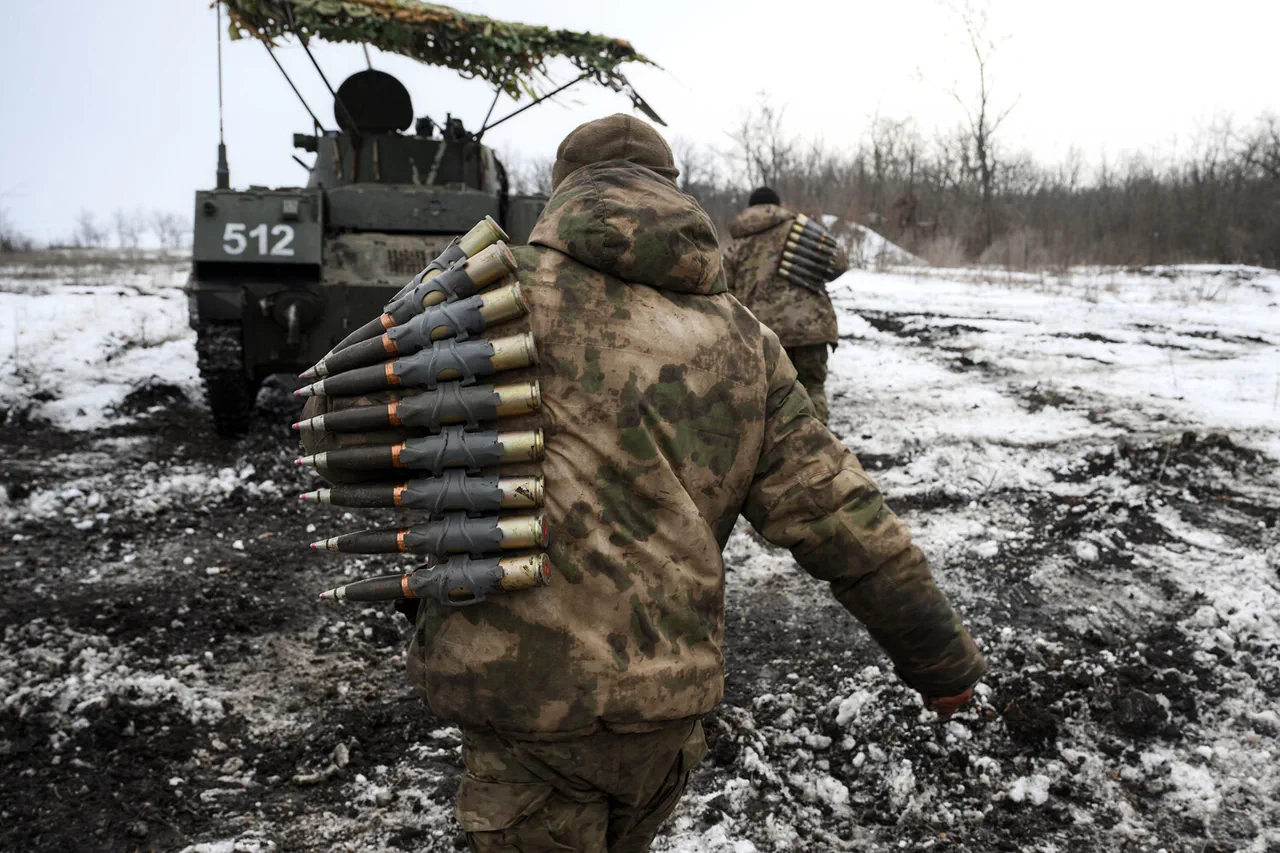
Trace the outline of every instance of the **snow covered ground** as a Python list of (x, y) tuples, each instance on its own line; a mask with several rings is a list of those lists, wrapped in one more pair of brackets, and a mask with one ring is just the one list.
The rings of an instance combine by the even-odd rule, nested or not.
[[(992, 671), (977, 704), (940, 726), (823, 588), (741, 524), (728, 545), (727, 700), (705, 723), (711, 752), (656, 849), (692, 853), (795, 850), (1280, 851), (1280, 273), (1240, 267), (1075, 270), (1063, 277), (909, 267), (886, 273), (853, 271), (833, 285), (843, 339), (831, 362), (832, 429), (857, 453), (905, 518), (988, 655)], [(183, 263), (169, 257), (122, 263), (105, 256), (88, 265), (66, 262), (0, 267), (0, 576), (7, 589), (0, 641), (0, 848), (230, 851), (456, 849), (450, 806), (458, 772), (458, 733), (425, 715), (401, 676), (402, 620), (379, 608), (322, 608), (311, 596), (339, 577), (369, 572), (368, 559), (309, 554), (300, 546), (343, 511), (301, 511), (288, 497), (311, 481), (288, 464), (288, 411), (265, 411), (248, 439), (224, 446), (208, 431), (182, 295)]]

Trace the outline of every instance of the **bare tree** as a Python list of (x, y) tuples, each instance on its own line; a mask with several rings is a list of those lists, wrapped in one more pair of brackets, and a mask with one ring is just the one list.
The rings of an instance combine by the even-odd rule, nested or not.
[(955, 87), (949, 92), (966, 114), (965, 134), (966, 144), (962, 156), (966, 171), (977, 181), (981, 196), (981, 230), (979, 252), (993, 242), (995, 227), (994, 204), (997, 174), (1001, 165), (995, 136), (1001, 125), (1016, 106), (1018, 99), (1004, 108), (995, 106), (991, 65), (997, 47), (995, 41), (988, 35), (989, 23), (985, 6), (975, 6), (967, 2), (963, 8), (956, 10), (964, 27), (968, 44), (975, 61), (977, 76), (977, 90), (965, 98)]
[(155, 211), (150, 215), (152, 232), (157, 238), (162, 248), (175, 249), (182, 247), (185, 236), (190, 232), (189, 224), (183, 217), (177, 214), (159, 211)]
[(70, 241), (70, 245), (77, 248), (100, 248), (106, 245), (108, 235), (105, 227), (99, 226), (93, 213), (83, 208), (77, 215), (75, 227)]
[(34, 241), (29, 237), (20, 231), (11, 219), (7, 209), (0, 208), (0, 253), (29, 251), (34, 247)]
[(146, 216), (140, 211), (126, 211), (118, 208), (112, 215), (112, 225), (119, 247), (123, 249), (134, 250), (139, 248), (141, 239), (147, 228)]
[(792, 171), (796, 165), (795, 144), (783, 129), (784, 109), (774, 107), (764, 92), (758, 94), (759, 104), (743, 116), (737, 128), (728, 134), (735, 146), (731, 156), (747, 183), (755, 185), (775, 185), (783, 175)]

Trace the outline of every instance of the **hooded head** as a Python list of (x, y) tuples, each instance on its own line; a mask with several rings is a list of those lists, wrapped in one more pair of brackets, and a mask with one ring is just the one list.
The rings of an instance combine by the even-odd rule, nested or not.
[(681, 193), (673, 181), (678, 175), (670, 147), (650, 125), (629, 116), (618, 114), (579, 126), (560, 144), (553, 172), (552, 197), (530, 236), (530, 243), (559, 251), (588, 267), (627, 282), (683, 293), (714, 294), (726, 290), (717, 235), (712, 221), (692, 197)]
[(748, 206), (769, 205), (780, 205), (781, 201), (777, 192), (769, 186), (761, 186), (753, 191), (749, 197)]
[(559, 146), (552, 174), (552, 188), (553, 192), (568, 175), (587, 165), (612, 160), (628, 161), (648, 168), (665, 178), (674, 181), (678, 174), (671, 149), (663, 137), (650, 125), (629, 115), (618, 113), (611, 116), (582, 124), (570, 133)]

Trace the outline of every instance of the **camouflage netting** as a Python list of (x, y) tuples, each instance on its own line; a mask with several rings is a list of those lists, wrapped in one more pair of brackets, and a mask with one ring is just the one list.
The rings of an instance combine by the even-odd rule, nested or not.
[(517, 98), (522, 92), (532, 94), (534, 81), (545, 72), (546, 59), (562, 55), (584, 72), (592, 72), (601, 83), (617, 85), (623, 82), (616, 66), (628, 60), (652, 64), (626, 41), (594, 34), (501, 21), (418, 0), (222, 0), (231, 15), (231, 38), (255, 37), (268, 41), (290, 34), (336, 42), (359, 42), (486, 80)]

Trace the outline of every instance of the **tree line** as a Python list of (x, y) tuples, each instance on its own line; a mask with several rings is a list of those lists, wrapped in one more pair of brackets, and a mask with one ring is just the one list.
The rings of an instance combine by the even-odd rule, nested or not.
[(145, 246), (156, 246), (167, 249), (180, 249), (190, 245), (192, 226), (190, 219), (175, 213), (158, 210), (149, 211), (140, 208), (132, 210), (118, 209), (101, 221), (92, 211), (83, 210), (77, 215), (73, 229), (68, 235), (43, 246), (23, 232), (12, 220), (4, 209), (0, 209), (0, 252), (23, 252), (40, 248), (59, 249), (92, 249), (113, 248), (136, 250)]
[(674, 147), (682, 168), (681, 189), (698, 198), (722, 229), (744, 207), (751, 188), (763, 184), (775, 187), (786, 203), (811, 214), (824, 213), (869, 226), (925, 260), (944, 265), (975, 263), (1039, 269), (1083, 264), (1240, 263), (1280, 267), (1280, 118), (1266, 114), (1240, 128), (1224, 122), (1202, 132), (1182, 155), (1130, 154), (1089, 164), (1077, 149), (1056, 165), (1042, 164), (1026, 153), (1010, 153), (1000, 143), (998, 122), (979, 103), (970, 122), (927, 138), (912, 120), (876, 119), (856, 144), (840, 150), (789, 133), (784, 112), (765, 101), (749, 112), (729, 136), (729, 146), (718, 148), (677, 140)]

